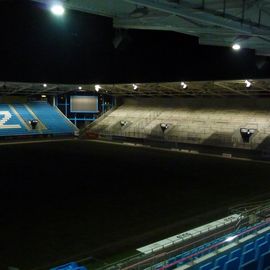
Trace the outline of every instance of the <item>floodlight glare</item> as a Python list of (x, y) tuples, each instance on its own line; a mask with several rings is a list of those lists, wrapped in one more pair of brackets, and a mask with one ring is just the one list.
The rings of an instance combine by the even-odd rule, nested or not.
[(80, 86), (77, 88), (80, 90), (82, 90), (82, 87)]
[(235, 236), (230, 236), (224, 240), (226, 241), (224, 242), (230, 242), (234, 240), (237, 236), (238, 235), (233, 235)]
[(245, 80), (245, 83), (247, 88), (251, 87), (251, 82), (250, 82), (247, 80)]
[(133, 84), (133, 88), (134, 90), (138, 89), (138, 86), (135, 84)]
[(187, 84), (183, 82), (181, 82), (181, 85), (183, 89), (186, 89), (187, 88)]
[(45, 89), (47, 86), (47, 84), (44, 83), (43, 86)]
[(99, 85), (95, 85), (95, 89), (98, 93), (101, 88), (101, 86)]
[(42, 98), (46, 98), (48, 96), (44, 95), (41, 95)]
[(55, 4), (51, 7), (51, 11), (54, 15), (58, 16), (62, 16), (65, 12), (65, 7), (64, 9), (63, 5), (59, 4)]
[(241, 46), (239, 44), (235, 43), (234, 45), (233, 43), (232, 49), (236, 51), (240, 50), (241, 48)]

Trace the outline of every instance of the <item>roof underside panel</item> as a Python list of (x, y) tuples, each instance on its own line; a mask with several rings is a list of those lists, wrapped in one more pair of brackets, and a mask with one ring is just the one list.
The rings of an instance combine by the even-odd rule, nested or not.
[[(145, 29), (171, 31), (187, 34), (198, 37), (201, 44), (220, 46), (230, 46), (235, 42), (240, 43), (243, 48), (255, 49), (258, 54), (265, 55), (269, 55), (270, 39), (270, 0), (112, 0), (70, 0), (63, 1), (66, 7), (70, 9), (88, 13), (96, 14), (113, 18), (113, 23), (115, 28), (140, 29)], [(51, 2), (47, 0), (33, 0), (47, 5)]]

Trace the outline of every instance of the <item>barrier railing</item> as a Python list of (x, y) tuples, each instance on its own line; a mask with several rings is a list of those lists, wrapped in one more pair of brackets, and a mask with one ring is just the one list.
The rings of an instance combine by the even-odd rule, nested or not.
[(256, 232), (261, 229), (262, 229), (270, 224), (270, 222), (266, 221), (261, 223), (238, 234), (237, 234), (230, 236), (221, 242), (213, 245), (195, 253), (183, 258), (177, 260), (171, 263), (166, 264), (158, 269), (160, 270), (164, 270), (182, 263), (187, 263), (194, 260), (196, 258), (201, 257), (211, 252), (213, 252), (220, 248), (221, 248), (229, 244), (234, 240), (236, 239), (238, 240)]
[[(202, 231), (197, 235), (185, 242), (180, 243), (176, 241), (172, 243), (168, 251), (168, 246), (165, 246), (156, 252), (153, 249), (153, 253), (147, 254), (142, 253), (138, 255), (132, 256), (134, 257), (124, 259), (103, 267), (102, 267), (97, 270), (111, 270), (122, 269), (126, 270), (133, 269), (140, 269), (144, 266), (146, 266), (145, 268), (155, 265), (158, 262), (166, 261), (169, 258), (185, 252), (185, 251), (193, 249), (195, 245), (199, 245), (200, 244), (209, 242), (209, 241), (222, 236), (227, 235), (235, 229), (235, 220), (230, 223), (223, 224), (227, 226), (225, 229), (213, 232), (209, 231)], [(205, 234), (208, 233), (208, 235)]]

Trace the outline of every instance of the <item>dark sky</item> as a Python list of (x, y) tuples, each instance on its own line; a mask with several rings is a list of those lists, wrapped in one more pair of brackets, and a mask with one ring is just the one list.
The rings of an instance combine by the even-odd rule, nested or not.
[(1, 58), (0, 81), (19, 81), (77, 83), (95, 83), (163, 81), (218, 79), (255, 78), (266, 78), (270, 72), (269, 60), (266, 58), (266, 63), (262, 68), (258, 68), (257, 62), (262, 60), (257, 58), (252, 50), (243, 50), (237, 53), (228, 48), (223, 48), (203, 46), (199, 46), (196, 38), (172, 32), (132, 30), (126, 31), (124, 40), (116, 50), (112, 42), (115, 32), (112, 26), (112, 20), (107, 18), (68, 10), (63, 18), (56, 18), (47, 10), (42, 5), (25, 0), (9, 0), (0, 2), (0, 54)]

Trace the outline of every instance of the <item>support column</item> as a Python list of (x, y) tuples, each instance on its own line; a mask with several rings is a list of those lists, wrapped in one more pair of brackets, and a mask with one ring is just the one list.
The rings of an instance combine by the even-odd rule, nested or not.
[(56, 104), (56, 96), (53, 96), (52, 99), (52, 103), (54, 104), (52, 104), (55, 108)]
[(67, 117), (67, 112), (68, 108), (66, 107), (68, 107), (67, 100), (67, 96), (65, 96), (65, 114)]

